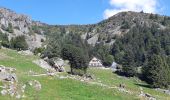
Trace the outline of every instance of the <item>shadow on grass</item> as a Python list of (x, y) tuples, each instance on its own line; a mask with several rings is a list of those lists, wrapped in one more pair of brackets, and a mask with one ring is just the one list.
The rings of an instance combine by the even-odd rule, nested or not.
[(152, 89), (153, 88), (149, 85), (145, 84), (135, 84), (135, 85), (143, 87)]

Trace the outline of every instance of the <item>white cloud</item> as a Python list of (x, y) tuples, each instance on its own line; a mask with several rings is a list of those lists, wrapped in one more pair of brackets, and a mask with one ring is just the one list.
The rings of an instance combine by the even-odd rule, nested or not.
[(158, 4), (158, 0), (110, 0), (110, 5), (114, 8), (110, 9), (106, 9), (104, 12), (104, 18), (107, 19), (107, 18), (112, 16), (118, 13), (118, 12), (127, 11), (141, 11), (143, 10), (144, 12), (151, 13), (155, 13), (157, 12)]

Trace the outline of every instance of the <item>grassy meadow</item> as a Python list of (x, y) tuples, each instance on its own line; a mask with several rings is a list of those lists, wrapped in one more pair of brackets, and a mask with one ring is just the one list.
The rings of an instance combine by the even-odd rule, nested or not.
[[(31, 71), (38, 74), (43, 74), (47, 72), (32, 62), (33, 60), (40, 59), (36, 56), (28, 56), (22, 55), (17, 53), (17, 51), (6, 49), (0, 49), (0, 65), (2, 65), (11, 67), (16, 68), (16, 72), (18, 79), (18, 83), (21, 84), (27, 84), (28, 81), (32, 80), (36, 80), (40, 82), (43, 88), (39, 91), (34, 90), (32, 87), (27, 86), (25, 92), (25, 98), (21, 99), (23, 100), (145, 100), (145, 99), (138, 96), (140, 93), (140, 87), (142, 87), (144, 92), (150, 94), (155, 97), (159, 100), (169, 100), (170, 96), (147, 87), (147, 84), (143, 82), (136, 78), (127, 78), (119, 76), (115, 74), (110, 70), (105, 69), (91, 68), (88, 69), (88, 74), (92, 75), (94, 79), (89, 82), (100, 83), (105, 85), (107, 86), (103, 86), (96, 84), (91, 84), (88, 82), (82, 82), (78, 80), (67, 78), (62, 79), (56, 76), (32, 76), (28, 75), (28, 72)], [(126, 93), (121, 91), (120, 92), (118, 88), (108, 88), (111, 87), (118, 87), (118, 85), (123, 83), (126, 85), (126, 89), (132, 93)], [(16, 99), (9, 96), (2, 96), (0, 93), (0, 100), (14, 100)], [(65, 72), (61, 73), (58, 73), (58, 75), (63, 76), (70, 76)], [(66, 69), (68, 69), (68, 66), (66, 66)], [(2, 85), (2, 82), (0, 82), (0, 85)], [(0, 88), (1, 91), (3, 89), (1, 88)]]

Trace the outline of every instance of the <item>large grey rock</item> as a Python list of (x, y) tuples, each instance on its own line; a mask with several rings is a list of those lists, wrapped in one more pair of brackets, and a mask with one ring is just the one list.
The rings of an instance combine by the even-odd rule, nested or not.
[(90, 44), (94, 46), (96, 45), (94, 44), (96, 44), (98, 40), (99, 34), (97, 34), (95, 35), (89, 39), (87, 40), (88, 44)]
[(56, 71), (60, 72), (64, 72), (65, 70), (63, 66), (64, 66), (64, 60), (60, 58), (55, 57), (55, 58), (50, 59), (50, 62), (53, 64), (51, 66), (56, 69)]
[(0, 21), (1, 25), (5, 26), (3, 27), (8, 27), (9, 23), (11, 23), (13, 27), (19, 27), (17, 29), (24, 33), (28, 33), (29, 31), (30, 26), (31, 28), (31, 22), (32, 24), (31, 18), (25, 15), (21, 14), (17, 14), (14, 12), (8, 9), (4, 8), (0, 8), (1, 17)]
[(2, 65), (0, 65), (0, 80), (13, 81), (17, 81), (17, 77), (15, 73), (13, 73), (17, 70), (16, 69), (8, 67), (6, 67)]

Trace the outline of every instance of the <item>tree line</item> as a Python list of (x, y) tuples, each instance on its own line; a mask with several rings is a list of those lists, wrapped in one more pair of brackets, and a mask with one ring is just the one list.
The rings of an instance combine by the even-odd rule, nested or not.
[(167, 88), (170, 82), (170, 66), (169, 62), (170, 54), (170, 29), (168, 28), (163, 30), (159, 28), (159, 26), (155, 24), (153, 24), (149, 27), (145, 26), (147, 25), (139, 26), (137, 25), (131, 29), (130, 30), (129, 32), (122, 37), (117, 37), (116, 42), (113, 44), (112, 49), (112, 54), (117, 62), (121, 65), (122, 65), (122, 68), (121, 73), (126, 76), (130, 77), (135, 76), (140, 77), (150, 84), (154, 87), (162, 87)]
[(27, 50), (28, 49), (28, 45), (25, 39), (25, 36), (23, 35), (15, 37), (12, 37), (10, 41), (8, 38), (8, 35), (1, 32), (0, 33), (0, 47), (3, 46), (4, 47), (13, 49), (18, 50)]

